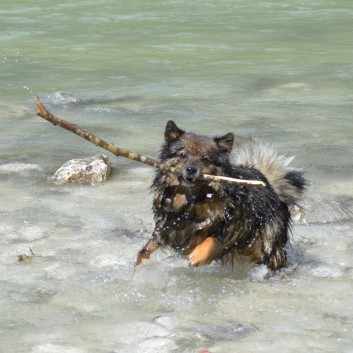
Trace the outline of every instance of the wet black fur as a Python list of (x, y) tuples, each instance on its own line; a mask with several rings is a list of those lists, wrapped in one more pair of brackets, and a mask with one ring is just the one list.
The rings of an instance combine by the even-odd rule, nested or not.
[[(264, 175), (257, 168), (240, 165), (234, 165), (230, 162), (229, 155), (233, 142), (233, 134), (228, 134), (224, 136), (213, 138), (217, 145), (209, 150), (210, 168), (215, 168), (216, 174), (240, 179), (259, 180), (266, 182), (266, 187), (261, 187), (249, 185), (233, 185), (226, 183), (210, 183), (203, 181), (198, 181), (191, 187), (183, 186), (181, 181), (175, 185), (169, 185), (168, 181), (162, 171), (157, 171), (155, 178), (151, 187), (154, 193), (153, 209), (156, 225), (154, 233), (159, 245), (169, 246), (182, 254), (187, 254), (192, 251), (196, 244), (194, 239), (197, 235), (202, 237), (202, 231), (218, 239), (217, 251), (211, 260), (233, 261), (234, 256), (239, 255), (247, 256), (253, 262), (266, 265), (272, 269), (278, 269), (286, 265), (286, 253), (284, 249), (287, 242), (291, 223), (291, 219), (287, 204), (280, 199)], [(182, 138), (184, 131), (179, 129), (173, 122), (168, 122), (166, 130), (166, 140), (160, 151), (160, 160), (166, 163), (177, 155), (184, 146)], [(301, 192), (305, 189), (305, 181), (301, 172), (291, 170), (285, 174), (285, 178)], [(205, 217), (202, 213), (211, 205), (213, 199), (223, 205), (221, 216)], [(177, 194), (185, 195), (187, 202), (179, 209), (170, 209), (169, 203)], [(198, 138), (198, 135), (188, 134), (192, 137)]]

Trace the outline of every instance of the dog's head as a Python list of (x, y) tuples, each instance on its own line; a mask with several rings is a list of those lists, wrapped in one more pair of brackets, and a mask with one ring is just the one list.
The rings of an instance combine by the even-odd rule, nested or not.
[(206, 136), (197, 135), (192, 133), (188, 133), (182, 130), (172, 121), (168, 121), (165, 132), (165, 144), (161, 152), (161, 158), (162, 162), (166, 163), (170, 166), (177, 167), (181, 173), (178, 179), (179, 183), (187, 187), (193, 187), (198, 181), (201, 174), (207, 174), (218, 175), (222, 174), (222, 170), (229, 165), (229, 155), (232, 149), (234, 139), (234, 135), (230, 133), (220, 137), (211, 138)]

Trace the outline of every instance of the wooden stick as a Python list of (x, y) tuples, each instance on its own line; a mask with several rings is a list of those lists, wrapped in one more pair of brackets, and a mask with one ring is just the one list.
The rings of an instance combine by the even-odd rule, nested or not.
[[(159, 169), (166, 173), (180, 174), (180, 172), (177, 168), (168, 166), (155, 159), (154, 159), (117, 147), (113, 144), (107, 142), (71, 123), (55, 116), (49, 112), (48, 112), (37, 96), (34, 101), (38, 109), (37, 115), (42, 118), (50, 122), (55, 126), (57, 125), (78, 135), (94, 144), (103, 148), (116, 155), (131, 159), (151, 166)], [(225, 182), (233, 184), (239, 184), (261, 186), (265, 186), (264, 182), (257, 180), (250, 180), (236, 179), (228, 177), (218, 176), (203, 174), (200, 179), (212, 182)]]

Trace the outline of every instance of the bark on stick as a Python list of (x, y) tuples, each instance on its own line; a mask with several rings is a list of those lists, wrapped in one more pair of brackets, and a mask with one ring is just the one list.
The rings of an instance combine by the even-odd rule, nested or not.
[[(166, 173), (180, 174), (180, 171), (176, 168), (167, 166), (159, 161), (118, 147), (111, 143), (105, 141), (87, 131), (82, 129), (78, 126), (67, 121), (59, 118), (50, 113), (44, 106), (38, 97), (33, 100), (38, 108), (37, 115), (42, 118), (50, 122), (54, 125), (57, 125), (85, 139), (94, 144), (103, 148), (116, 155), (131, 159), (151, 166), (159, 169)], [(247, 180), (204, 174), (199, 178), (211, 182), (224, 182), (234, 184), (238, 184), (260, 186), (265, 186), (264, 182), (256, 180)]]

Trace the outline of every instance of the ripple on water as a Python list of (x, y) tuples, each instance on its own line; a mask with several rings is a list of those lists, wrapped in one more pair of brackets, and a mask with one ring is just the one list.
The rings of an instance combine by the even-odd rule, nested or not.
[(0, 165), (0, 174), (17, 174), (29, 176), (32, 176), (42, 172), (43, 171), (41, 167), (40, 166), (36, 164), (16, 163), (6, 163), (8, 164), (4, 164)]
[(322, 265), (310, 270), (310, 272), (313, 276), (323, 278), (338, 278), (342, 276), (343, 274), (343, 270), (335, 266), (328, 266)]

